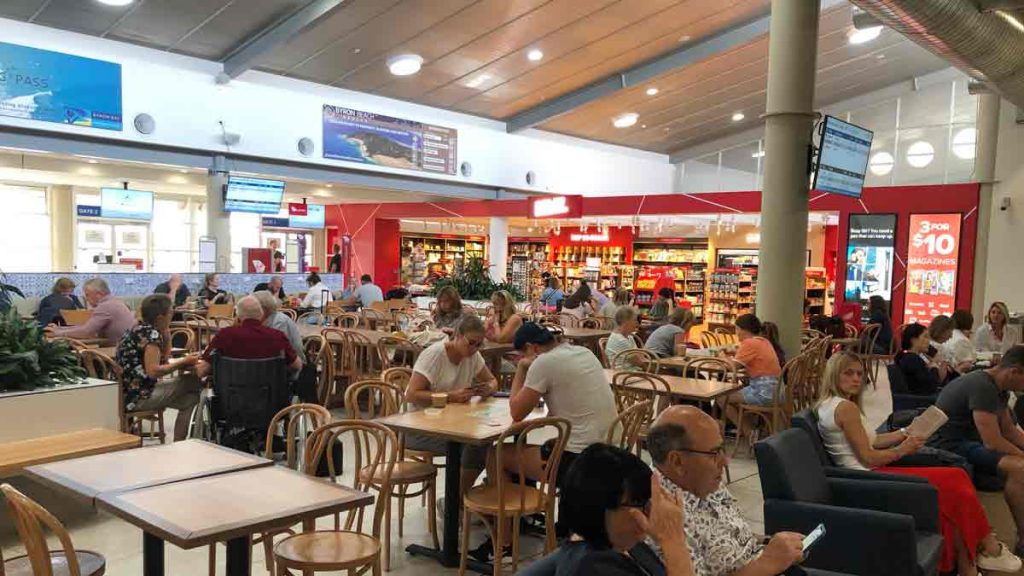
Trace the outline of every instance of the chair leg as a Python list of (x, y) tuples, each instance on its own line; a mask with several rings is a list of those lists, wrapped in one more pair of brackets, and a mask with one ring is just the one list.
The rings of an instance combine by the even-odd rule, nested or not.
[(462, 529), (462, 534), (460, 550), (460, 555), (459, 576), (465, 576), (467, 563), (469, 542), (469, 527), (470, 513), (471, 513), (467, 507), (463, 506)]
[(384, 544), (383, 552), (384, 556), (383, 567), (385, 571), (390, 571), (391, 537), (392, 493), (384, 493), (382, 490), (381, 497), (385, 499), (385, 521)]
[(408, 485), (401, 485), (398, 497), (398, 535), (400, 539), (404, 537), (403, 531), (406, 494), (408, 489)]
[(504, 520), (504, 516), (499, 513), (496, 517), (495, 522), (495, 527), (496, 537), (492, 539), (493, 551), (493, 576), (502, 576), (502, 560), (503, 542), (505, 529)]
[[(512, 525), (512, 574), (516, 574), (518, 572), (519, 550), (519, 528), (520, 516), (517, 514), (513, 516)], [(495, 564), (500, 564), (502, 559), (495, 554)]]
[(736, 438), (732, 453), (732, 456), (735, 457), (741, 443), (745, 429), (745, 411), (741, 403), (737, 407), (738, 414), (736, 426)]
[(436, 513), (436, 478), (431, 480), (426, 494), (429, 500), (428, 509), (428, 527), (434, 544), (434, 548), (439, 550), (441, 548), (439, 543), (437, 522)]
[(208, 572), (209, 576), (216, 576), (217, 551), (216, 548), (217, 544), (214, 543), (208, 546)]
[(165, 444), (165, 439), (166, 435), (165, 430), (164, 415), (162, 411), (157, 413), (158, 436), (160, 444)]
[(266, 533), (262, 535), (266, 566), (268, 573), (273, 574), (275, 571), (275, 566), (273, 550), (273, 533)]

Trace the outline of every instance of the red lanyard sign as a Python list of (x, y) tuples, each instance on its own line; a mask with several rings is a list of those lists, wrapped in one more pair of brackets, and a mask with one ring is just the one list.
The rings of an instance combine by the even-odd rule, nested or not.
[(959, 248), (962, 218), (960, 214), (919, 214), (910, 216), (910, 234), (908, 252), (905, 309), (905, 322), (928, 324), (936, 315), (950, 315), (955, 308)]

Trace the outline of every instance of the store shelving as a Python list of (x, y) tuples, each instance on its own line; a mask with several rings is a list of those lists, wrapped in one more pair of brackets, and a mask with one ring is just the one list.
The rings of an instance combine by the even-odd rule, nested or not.
[(401, 281), (406, 284), (410, 283), (421, 284), (433, 273), (443, 274), (452, 273), (461, 269), (469, 259), (486, 259), (486, 238), (479, 236), (442, 236), (403, 234), (401, 238)]
[(830, 312), (830, 308), (828, 304), (828, 285), (826, 273), (824, 268), (808, 268), (805, 273), (805, 286), (806, 310), (807, 316), (822, 315), (826, 315)]
[(710, 273), (706, 311), (706, 318), (710, 328), (734, 326), (736, 318), (744, 314), (755, 313), (756, 291), (756, 270), (735, 268), (719, 268)]

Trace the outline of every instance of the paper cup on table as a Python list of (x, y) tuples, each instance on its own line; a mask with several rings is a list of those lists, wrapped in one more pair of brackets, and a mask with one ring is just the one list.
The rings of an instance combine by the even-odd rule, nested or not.
[(447, 393), (432, 393), (431, 395), (432, 407), (438, 409), (442, 409), (446, 407), (448, 399)]

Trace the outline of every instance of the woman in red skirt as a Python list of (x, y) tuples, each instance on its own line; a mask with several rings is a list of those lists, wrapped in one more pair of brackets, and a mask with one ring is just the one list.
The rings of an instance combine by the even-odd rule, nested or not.
[(961, 576), (976, 576), (979, 569), (1003, 572), (1015, 572), (1021, 568), (1021, 560), (996, 538), (970, 479), (963, 469), (955, 467), (891, 467), (887, 465), (919, 450), (925, 439), (911, 436), (904, 431), (877, 434), (866, 425), (861, 405), (864, 370), (861, 360), (853, 353), (843, 352), (833, 356), (825, 366), (819, 403), (816, 407), (819, 430), (825, 447), (837, 465), (848, 468), (925, 477), (937, 490), (944, 547), (940, 567), (941, 572), (955, 571)]

